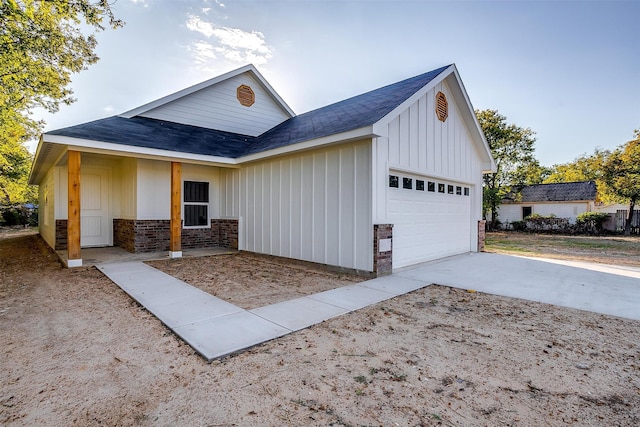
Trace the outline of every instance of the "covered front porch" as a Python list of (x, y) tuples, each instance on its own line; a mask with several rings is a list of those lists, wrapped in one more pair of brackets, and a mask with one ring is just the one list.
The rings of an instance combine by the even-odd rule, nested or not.
[[(68, 149), (59, 159), (51, 174), (51, 185), (45, 184), (41, 189), (41, 204), (44, 208), (40, 227), (42, 235), (59, 256), (64, 265), (70, 268), (101, 263), (103, 258), (121, 260), (176, 258), (183, 256), (183, 249), (197, 255), (201, 251), (225, 251), (238, 249), (238, 226), (237, 213), (226, 202), (229, 191), (227, 181), (232, 180), (236, 169), (214, 164), (183, 162), (165, 158), (150, 158), (144, 159), (100, 153), (84, 152)], [(195, 195), (188, 193), (193, 185), (206, 190)]]

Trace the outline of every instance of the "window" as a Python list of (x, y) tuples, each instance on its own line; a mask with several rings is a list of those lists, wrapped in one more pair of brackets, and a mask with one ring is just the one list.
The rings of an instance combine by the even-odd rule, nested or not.
[(464, 190), (464, 194), (465, 196), (469, 196), (470, 192), (469, 188), (467, 187), (465, 187)]
[(445, 184), (439, 183), (438, 184), (438, 192), (441, 193), (445, 193)]
[(184, 227), (203, 226), (208, 226), (208, 215), (209, 193), (209, 182), (184, 181)]
[(406, 189), (411, 189), (413, 188), (412, 181), (413, 181), (412, 178), (409, 178), (403, 177), (403, 188)]
[(456, 186), (456, 195), (462, 195), (462, 187), (458, 186)]
[(448, 185), (448, 194), (454, 194), (454, 186), (452, 185)]
[(420, 191), (424, 191), (424, 181), (422, 180), (416, 180), (416, 190)]
[(431, 192), (435, 192), (435, 182), (433, 182), (429, 181), (428, 184), (428, 191)]
[(399, 183), (398, 176), (393, 175), (389, 175), (389, 187), (395, 188), (399, 188)]
[(525, 206), (527, 207), (522, 207), (522, 213), (523, 219), (524, 219), (532, 214), (532, 207), (530, 206)]

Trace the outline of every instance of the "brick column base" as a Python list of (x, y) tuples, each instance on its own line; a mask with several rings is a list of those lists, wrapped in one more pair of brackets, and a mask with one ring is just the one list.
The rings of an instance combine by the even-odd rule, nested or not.
[(480, 252), (484, 251), (485, 247), (485, 236), (486, 224), (486, 220), (481, 220), (479, 221), (478, 222), (478, 251)]
[(392, 259), (392, 252), (393, 224), (374, 224), (373, 259), (373, 271), (376, 276), (391, 274), (393, 266)]
[(59, 250), (67, 250), (67, 219), (59, 219), (55, 221), (55, 246), (54, 250), (58, 251)]

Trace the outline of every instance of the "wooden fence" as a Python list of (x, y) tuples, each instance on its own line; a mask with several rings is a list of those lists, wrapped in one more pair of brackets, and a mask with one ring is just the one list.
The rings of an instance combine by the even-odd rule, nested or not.
[[(616, 231), (620, 231), (624, 230), (626, 219), (628, 215), (628, 210), (617, 210), (616, 215)], [(631, 226), (631, 234), (640, 234), (640, 210), (634, 210), (634, 213)]]

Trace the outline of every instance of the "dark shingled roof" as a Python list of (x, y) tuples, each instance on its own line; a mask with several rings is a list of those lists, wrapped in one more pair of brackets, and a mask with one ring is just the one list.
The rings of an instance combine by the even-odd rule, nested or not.
[(533, 185), (523, 187), (518, 191), (509, 193), (505, 199), (510, 201), (529, 202), (567, 201), (572, 201), (595, 200), (597, 189), (594, 181), (586, 181), (582, 182), (556, 183)]
[(135, 117), (130, 119), (114, 116), (58, 130), (47, 132), (48, 135), (58, 135), (132, 146), (198, 154), (234, 158), (242, 155), (254, 137), (182, 124), (140, 117)]
[(129, 119), (116, 116), (45, 133), (49, 135), (59, 135), (118, 144), (196, 154), (234, 158), (357, 129), (372, 125), (389, 113), (449, 67), (449, 65), (415, 77), (410, 78), (289, 119), (257, 137), (250, 136), (140, 117), (136, 117)]

